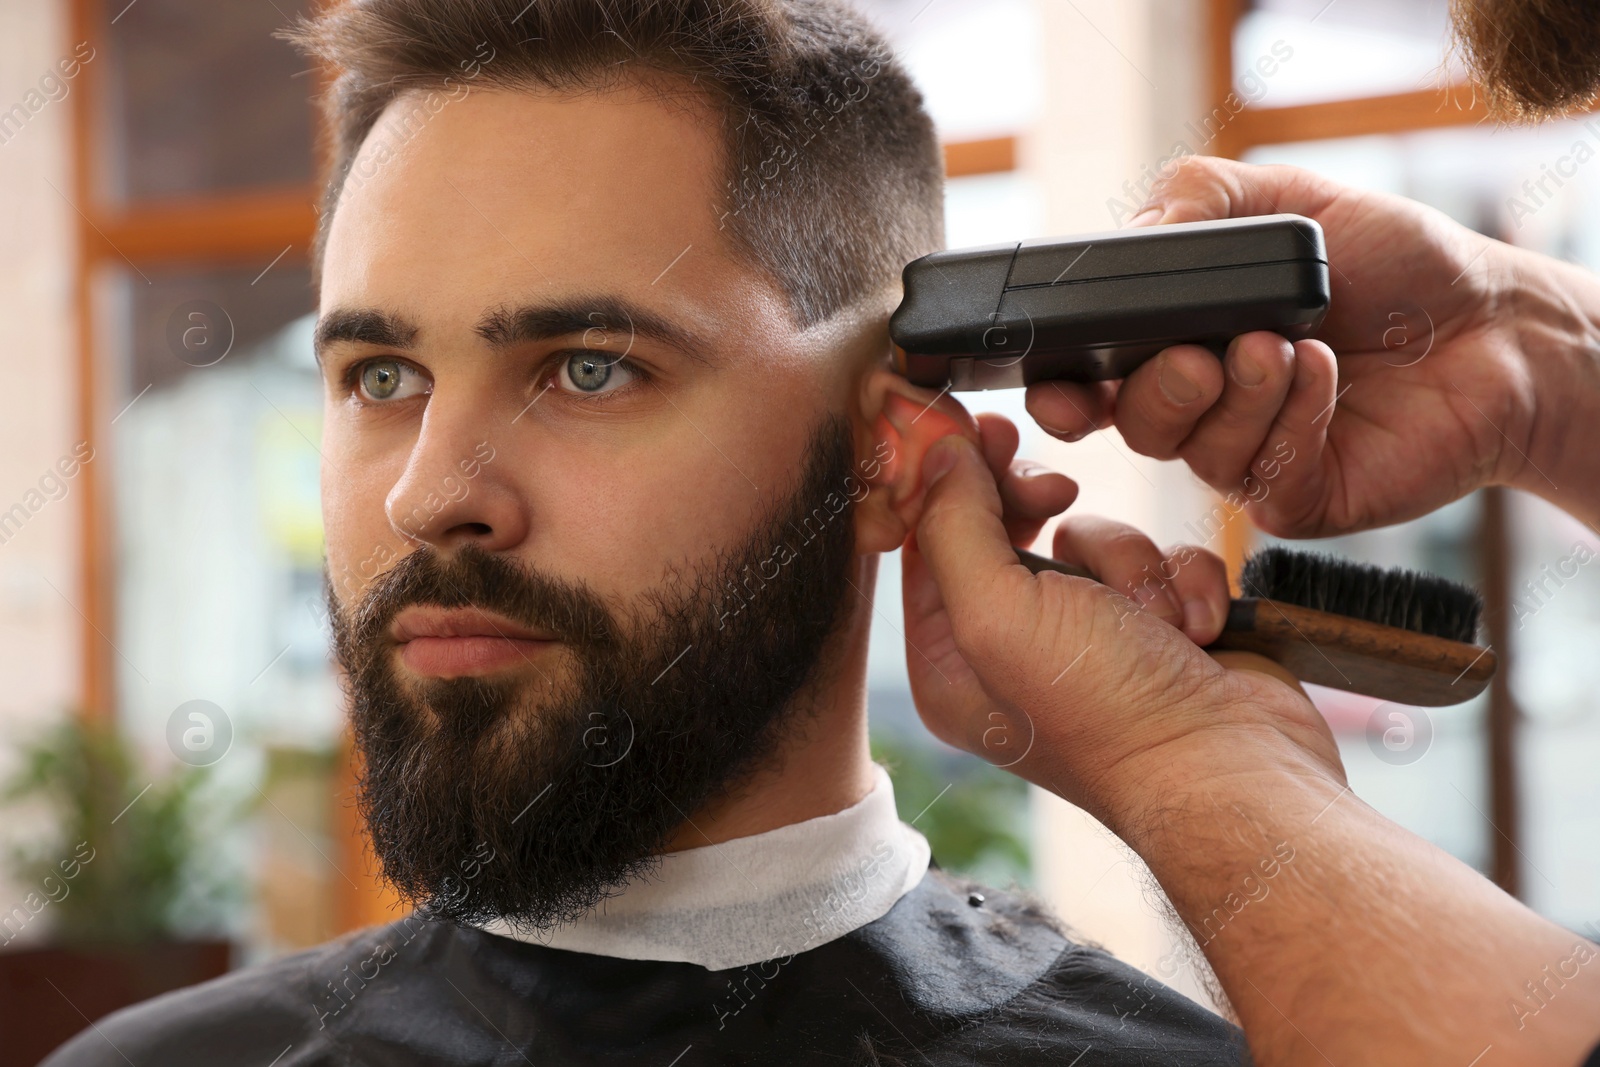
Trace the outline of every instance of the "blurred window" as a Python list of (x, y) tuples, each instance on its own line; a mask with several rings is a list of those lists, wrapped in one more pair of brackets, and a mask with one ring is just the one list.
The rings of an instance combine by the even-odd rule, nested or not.
[(265, 742), (327, 748), (337, 740), (340, 706), (327, 661), (321, 602), (322, 533), (319, 490), (321, 385), (311, 352), (311, 288), (306, 269), (279, 266), (253, 282), (251, 271), (205, 268), (152, 273), (147, 281), (125, 272), (108, 286), (105, 336), (114, 339), (107, 354), (125, 385), (105, 458), (113, 474), (112, 520), (117, 533), (116, 593), (119, 707), (125, 726), (150, 745), (161, 745), (171, 710), (190, 699), (209, 699), (228, 715), (241, 748)]
[[(1447, 58), (1448, 0), (1255, 0), (1238, 23), (1234, 37), (1235, 90), (1242, 99), (1270, 107), (1376, 96), (1435, 88), (1459, 79), (1460, 69)], [(1263, 56), (1281, 60), (1267, 72), (1260, 67)]]
[(1039, 14), (1034, 0), (855, 0), (855, 4), (888, 38), (897, 56), (911, 73), (942, 140), (950, 142), (1014, 134), (1032, 125), (1039, 111), (1045, 73)]

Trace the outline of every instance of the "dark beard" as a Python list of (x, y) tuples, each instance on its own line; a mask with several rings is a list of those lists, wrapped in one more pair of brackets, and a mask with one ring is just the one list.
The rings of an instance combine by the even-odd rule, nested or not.
[[(774, 758), (784, 740), (809, 719), (795, 697), (812, 678), (846, 607), (854, 539), (851, 504), (868, 490), (853, 472), (849, 425), (835, 416), (813, 434), (801, 483), (744, 541), (697, 575), (678, 574), (666, 587), (641, 596), (626, 629), (587, 584), (550, 579), (515, 559), (467, 545), (445, 557), (424, 544), (379, 577), (346, 617), (328, 584), (335, 652), (346, 672), (356, 746), (363, 762), (357, 799), (385, 878), (406, 901), (466, 923), (501, 917), (523, 928), (545, 928), (574, 917), (649, 869), (674, 832), (705, 802), (727, 794)], [(517, 682), (467, 678), (408, 683), (398, 676), (388, 628), (401, 608), (415, 604), (480, 607), (561, 636), (571, 671)], [(556, 657), (546, 657), (540, 672), (549, 675)]]

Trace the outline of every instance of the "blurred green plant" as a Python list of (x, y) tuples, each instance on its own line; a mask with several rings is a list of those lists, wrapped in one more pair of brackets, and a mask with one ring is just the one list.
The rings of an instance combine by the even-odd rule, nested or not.
[(133, 747), (115, 727), (74, 715), (20, 747), (18, 769), (0, 788), (0, 804), (42, 803), (54, 821), (54, 832), (39, 840), (9, 848), (12, 877), (26, 890), (50, 900), (44, 915), (54, 944), (79, 945), (150, 942), (219, 933), (243, 889), (217, 862), (209, 862), (205, 842), (220, 840), (213, 833), (237, 821), (241, 809), (216, 797), (205, 771), (186, 767), (159, 777), (146, 773)]
[(1003, 888), (1013, 884), (1026, 887), (1031, 884), (1031, 854), (1028, 842), (1029, 808), (1026, 782), (971, 755), (941, 750), (926, 742), (887, 732), (871, 736), (872, 757), (886, 767), (893, 783), (899, 816), (928, 837), (933, 857), (943, 869)]

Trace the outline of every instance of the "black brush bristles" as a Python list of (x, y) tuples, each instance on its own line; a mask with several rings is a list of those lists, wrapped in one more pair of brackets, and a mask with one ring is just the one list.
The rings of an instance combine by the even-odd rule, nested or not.
[(1244, 564), (1240, 580), (1243, 596), (1264, 598), (1461, 642), (1475, 643), (1483, 602), (1477, 591), (1447, 579), (1400, 568), (1389, 569), (1317, 553), (1295, 551), (1274, 546), (1257, 551)]

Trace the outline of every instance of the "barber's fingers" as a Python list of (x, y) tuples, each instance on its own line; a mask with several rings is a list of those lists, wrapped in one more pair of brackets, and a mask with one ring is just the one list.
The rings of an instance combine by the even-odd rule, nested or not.
[(1026, 410), (1046, 432), (1064, 441), (1074, 442), (1094, 431), (1111, 425), (1118, 391), (1118, 382), (1077, 383), (1058, 381), (1047, 381), (1028, 386), (1025, 395)]
[(1035, 461), (1014, 459), (1019, 440), (1018, 427), (1002, 414), (984, 412), (977, 415), (982, 453), (1001, 494), (1003, 523), (1013, 544), (1026, 547), (1036, 539), (1045, 522), (1067, 509), (1077, 497), (1079, 487), (1073, 480)]
[(1117, 397), (1115, 423), (1126, 444), (1135, 451), (1162, 460), (1174, 458), (1181, 444), (1224, 392), (1225, 382), (1223, 363), (1209, 350), (1199, 345), (1180, 345), (1167, 349), (1135, 369), (1123, 383)]
[(1195, 644), (1209, 644), (1220, 632), (1228, 609), (1229, 591), (1225, 566), (1218, 556), (1193, 546), (1178, 546), (1164, 553), (1145, 535), (1131, 526), (1096, 516), (1082, 515), (1063, 518), (1055, 533), (1054, 554), (1057, 559), (1087, 567), (1107, 586), (1129, 597), (1141, 608), (1183, 631)]
[(1020, 440), (1017, 428), (1010, 419), (996, 413), (980, 412), (975, 418), (979, 431), (979, 439), (985, 459), (993, 475), (998, 479), (1003, 476), (1015, 456)]
[(1251, 512), (1255, 523), (1278, 535), (1319, 525), (1328, 500), (1324, 456), (1337, 393), (1338, 367), (1333, 351), (1320, 340), (1302, 340), (1294, 344), (1295, 376), (1289, 392), (1249, 469), (1254, 484), (1244, 486), (1247, 496), (1261, 504)]
[(1102, 583), (1135, 601), (1139, 606), (1172, 625), (1181, 626), (1183, 617), (1181, 604), (1160, 571), (1163, 554), (1150, 539), (1131, 526), (1093, 515), (1065, 517), (1055, 531), (1053, 554), (1059, 560), (1084, 566), (1094, 573)]
[(1013, 462), (998, 484), (1002, 501), (1004, 525), (1013, 544), (1023, 547), (1030, 545), (1038, 536), (1045, 523), (1071, 506), (1078, 496), (1079, 488), (1075, 481), (1038, 463), (1026, 460), (1018, 460)]
[(1003, 504), (997, 486), (978, 449), (970, 442), (954, 436), (939, 440), (927, 451), (922, 472), (927, 489), (924, 507), (915, 535), (915, 547), (925, 561), (940, 591), (958, 642), (989, 626), (998, 613), (1011, 614), (1017, 601), (1029, 598), (1033, 578), (1018, 561), (1003, 522)]
[(1227, 382), (1217, 403), (1202, 418), (1177, 451), (1199, 477), (1222, 492), (1238, 490), (1289, 394), (1295, 375), (1295, 353), (1291, 343), (1274, 333), (1258, 332), (1236, 337), (1229, 346), (1223, 365)]
[(1226, 622), (1231, 600), (1231, 595), (1225, 562), (1218, 555), (1196, 546), (1180, 545), (1168, 551), (1166, 558), (1167, 567), (1174, 571), (1173, 587), (1184, 608), (1183, 632), (1197, 645), (1206, 646), (1217, 638)]
[(1310, 172), (1284, 165), (1260, 166), (1211, 157), (1187, 156), (1168, 164), (1153, 186), (1143, 211), (1134, 219), (1141, 224), (1170, 223), (1243, 217), (1290, 212), (1316, 217), (1337, 192), (1338, 186)]

